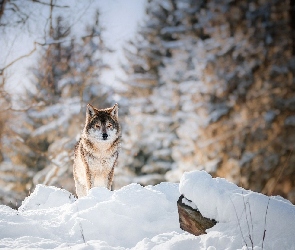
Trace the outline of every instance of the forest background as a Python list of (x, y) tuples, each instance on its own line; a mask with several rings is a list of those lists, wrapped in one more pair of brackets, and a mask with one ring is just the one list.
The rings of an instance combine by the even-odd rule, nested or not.
[[(73, 149), (84, 123), (86, 104), (90, 103), (99, 108), (105, 108), (118, 102), (120, 120), (123, 128), (122, 143), (118, 167), (115, 172), (114, 189), (135, 182), (145, 185), (154, 185), (163, 181), (178, 182), (183, 172), (198, 169), (204, 169), (213, 176), (223, 177), (247, 189), (270, 195), (281, 195), (295, 204), (295, 0), (243, 0), (239, 1), (225, 0), (167, 0), (139, 1), (110, 1), (110, 5), (103, 5), (108, 1), (73, 1), (70, 6), (68, 1), (40, 0), (1, 0), (0, 5), (0, 45), (0, 203), (18, 207), (23, 199), (40, 183), (64, 188), (74, 193), (74, 184), (72, 175)], [(120, 32), (115, 29), (110, 34), (112, 20), (104, 19), (104, 10), (117, 8), (118, 22), (122, 23)], [(30, 43), (17, 39), (16, 34), (28, 33), (34, 40)], [(23, 45), (31, 48), (26, 54), (18, 55), (15, 50), (20, 51)], [(108, 35), (120, 41), (120, 47), (109, 42)], [(129, 16), (119, 16), (126, 8)], [(130, 31), (133, 36), (119, 37)]]

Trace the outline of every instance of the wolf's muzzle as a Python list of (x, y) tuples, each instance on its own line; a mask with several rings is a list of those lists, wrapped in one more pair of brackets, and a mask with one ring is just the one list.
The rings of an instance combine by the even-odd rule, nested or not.
[(104, 133), (102, 134), (103, 140), (106, 140), (108, 138), (108, 134)]

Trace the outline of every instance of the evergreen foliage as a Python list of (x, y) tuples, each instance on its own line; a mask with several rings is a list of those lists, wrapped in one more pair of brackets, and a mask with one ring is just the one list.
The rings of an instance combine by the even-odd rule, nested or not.
[(34, 172), (33, 180), (33, 185), (40, 183), (62, 187), (74, 192), (74, 184), (72, 174), (72, 164), (73, 150), (78, 138), (84, 122), (85, 116), (83, 111), (88, 103), (102, 108), (108, 106), (112, 95), (112, 90), (101, 83), (100, 78), (102, 71), (110, 67), (105, 63), (103, 58), (106, 54), (111, 52), (105, 45), (101, 35), (103, 29), (99, 23), (99, 13), (97, 13), (93, 25), (86, 27), (86, 31), (87, 35), (81, 38), (76, 38), (70, 33), (70, 29), (62, 17), (58, 17), (56, 21), (56, 25), (52, 28), (51, 37), (48, 41), (49, 45), (42, 53), (37, 67), (32, 69), (34, 74), (33, 84), (35, 89), (27, 89), (27, 100), (30, 106), (24, 117), (26, 122), (21, 129), (18, 129), (19, 136), (22, 138), (22, 142), (15, 145), (17, 152), (15, 159), (15, 163), (23, 163)]
[[(195, 169), (204, 169), (214, 175), (224, 177), (247, 188), (269, 194), (274, 192), (294, 199), (295, 172), (293, 167), (295, 158), (291, 157), (287, 160), (294, 143), (294, 124), (292, 115), (294, 96), (294, 65), (292, 55), (290, 18), (287, 1), (273, 1), (269, 2), (253, 1), (173, 1), (149, 1), (145, 26), (141, 30), (137, 41), (132, 43), (134, 53), (127, 53), (131, 67), (127, 71), (129, 88), (125, 95), (130, 99), (125, 142), (126, 159), (122, 164), (141, 176), (133, 179), (144, 184), (154, 184), (163, 180), (178, 181), (183, 172)], [(274, 185), (284, 164), (287, 164), (279, 182)], [(150, 84), (142, 84), (142, 79), (156, 79)]]
[[(101, 83), (101, 73), (109, 68), (104, 59), (111, 51), (106, 47), (102, 37), (103, 30), (97, 14), (94, 23), (86, 28), (87, 35), (81, 38), (74, 37), (68, 24), (60, 16), (53, 22), (46, 48), (41, 52), (37, 67), (33, 68), (32, 88), (27, 90), (26, 96), (28, 111), (15, 115), (12, 128), (17, 135), (9, 139), (11, 147), (8, 157), (13, 163), (1, 165), (0, 192), (14, 191), (6, 197), (20, 200), (25, 192), (38, 183), (63, 187), (72, 192), (74, 183), (71, 175), (73, 150), (85, 118), (83, 110), (88, 102), (100, 108), (113, 105), (112, 96), (119, 96), (120, 120), (123, 129), (122, 148), (119, 158), (119, 166), (115, 171), (115, 188), (134, 182), (146, 185), (169, 181), (177, 182), (185, 171), (204, 169), (212, 175), (223, 177), (243, 187), (268, 194), (279, 194), (295, 202), (295, 155), (293, 151), (295, 142), (295, 97), (294, 18), (293, 3), (287, 0), (272, 1), (184, 0), (150, 0), (147, 5), (145, 21), (139, 30), (136, 38), (125, 46), (126, 63), (122, 66), (126, 73), (126, 79), (122, 81), (124, 88), (119, 93)], [(0, 140), (5, 119), (0, 112)], [(7, 182), (16, 184), (5, 187)]]

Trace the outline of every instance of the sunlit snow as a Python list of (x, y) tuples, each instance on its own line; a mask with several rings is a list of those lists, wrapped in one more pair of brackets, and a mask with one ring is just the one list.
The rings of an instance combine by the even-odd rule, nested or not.
[[(278, 197), (269, 197), (243, 189), (221, 178), (213, 178), (204, 171), (195, 171), (184, 174), (179, 185), (174, 183), (164, 183), (154, 186), (143, 187), (138, 184), (131, 184), (115, 191), (110, 191), (104, 188), (93, 188), (86, 197), (76, 200), (72, 194), (65, 190), (50, 186), (38, 185), (33, 193), (23, 201), (22, 205), (17, 211), (5, 205), (0, 206), (0, 248), (36, 248), (47, 249), (52, 248), (67, 249), (71, 247), (78, 249), (191, 249), (245, 249), (249, 248), (262, 249), (295, 249), (294, 237), (295, 233), (295, 207), (285, 199)], [(204, 216), (214, 219), (219, 222), (205, 234), (197, 237), (180, 229), (177, 207), (177, 202), (181, 192), (190, 202), (186, 203), (197, 207)], [(264, 230), (266, 235), (263, 240)]]

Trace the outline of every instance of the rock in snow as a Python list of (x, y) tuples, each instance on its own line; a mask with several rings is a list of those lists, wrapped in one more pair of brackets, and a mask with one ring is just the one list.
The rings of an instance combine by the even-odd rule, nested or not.
[(179, 218), (180, 228), (188, 232), (197, 236), (201, 235), (202, 234), (206, 234), (206, 230), (212, 227), (216, 224), (216, 220), (211, 220), (202, 216), (202, 215), (198, 210), (194, 204), (186, 199), (182, 194), (178, 199), (177, 203)]
[[(213, 178), (204, 171), (184, 173), (180, 184), (164, 183), (154, 186), (143, 187), (137, 184), (131, 184), (115, 191), (110, 191), (103, 188), (93, 188), (87, 196), (77, 200), (68, 191), (53, 187), (38, 185), (34, 192), (26, 198), (21, 207), (17, 211), (5, 205), (0, 206), (0, 248), (31, 248), (48, 249), (52, 248), (65, 249), (72, 247), (76, 249), (184, 249), (245, 249), (250, 248), (261, 249), (263, 244), (263, 249), (295, 249), (294, 237), (295, 233), (295, 207), (285, 199), (274, 197), (269, 198), (263, 195), (242, 189), (220, 178)], [(181, 230), (179, 226), (177, 207), (177, 203), (180, 193), (192, 201), (191, 206), (196, 207), (206, 217), (219, 221), (216, 225), (206, 230), (207, 234), (195, 236)]]

